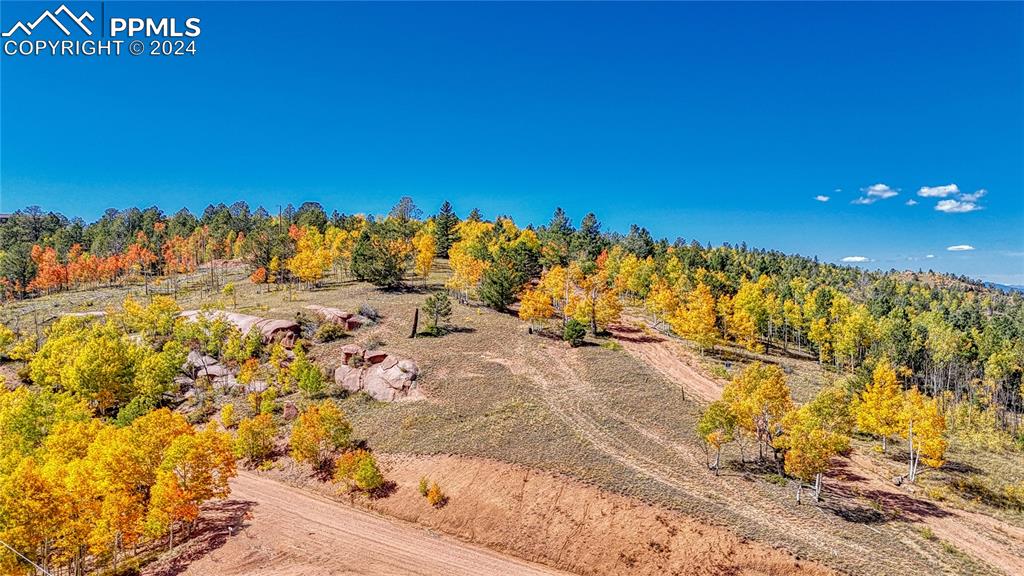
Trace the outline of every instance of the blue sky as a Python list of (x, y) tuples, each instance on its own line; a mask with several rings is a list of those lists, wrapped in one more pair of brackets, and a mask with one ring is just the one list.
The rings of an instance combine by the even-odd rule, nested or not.
[[(32, 204), (92, 219), (108, 207), (157, 204), (167, 212), (240, 199), (267, 207), (313, 200), (340, 211), (382, 213), (402, 195), (410, 195), (429, 213), (447, 198), (463, 216), (472, 208), (542, 224), (559, 205), (576, 219), (593, 210), (607, 229), (624, 231), (635, 221), (658, 235), (781, 249), (832, 261), (861, 256), (865, 267), (945, 270), (1005, 283), (1024, 284), (1024, 4), (563, 4), (105, 3), (105, 16), (196, 16), (203, 24), (196, 57), (67, 58), (6, 56), (0, 62), (0, 211)], [(61, 3), (1, 2), (3, 29)], [(100, 14), (99, 2), (68, 2), (69, 8)]]

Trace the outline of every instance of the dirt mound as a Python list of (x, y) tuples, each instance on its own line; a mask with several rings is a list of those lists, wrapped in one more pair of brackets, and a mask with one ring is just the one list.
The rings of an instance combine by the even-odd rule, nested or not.
[[(728, 530), (622, 496), (615, 495), (568, 478), (495, 461), (449, 456), (434, 457), (393, 455), (382, 457), (387, 477), (398, 485), (392, 496), (370, 502), (372, 509), (432, 528), (530, 560), (587, 575), (741, 574), (748, 575), (832, 574), (828, 569), (796, 558), (785, 552), (744, 540)], [(416, 490), (422, 476), (438, 483), (451, 500), (441, 509), (433, 509)]]

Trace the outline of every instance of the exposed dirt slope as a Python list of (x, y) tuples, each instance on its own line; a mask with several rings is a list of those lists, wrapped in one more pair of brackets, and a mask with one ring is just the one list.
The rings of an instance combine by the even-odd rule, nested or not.
[[(243, 472), (232, 483), (232, 495), (228, 508), (247, 507), (248, 512), (228, 534), (231, 525), (222, 525), (220, 539), (206, 539), (213, 543), (212, 550), (187, 550), (182, 552), (190, 557), (179, 563), (169, 560), (149, 567), (144, 573), (151, 576), (188, 575), (312, 576), (317, 575), (436, 575), (454, 576), (563, 575), (567, 573), (506, 556), (335, 502), (323, 496)], [(226, 513), (223, 520), (230, 520)]]
[[(740, 538), (728, 529), (703, 523), (692, 518), (602, 490), (561, 476), (495, 461), (462, 457), (393, 455), (384, 459), (387, 477), (398, 484), (395, 494), (369, 504), (375, 509), (520, 556), (587, 575), (792, 575), (829, 574), (833, 572), (811, 562), (801, 561), (786, 552)], [(422, 475), (438, 482), (451, 499), (442, 509), (432, 509), (416, 489)]]

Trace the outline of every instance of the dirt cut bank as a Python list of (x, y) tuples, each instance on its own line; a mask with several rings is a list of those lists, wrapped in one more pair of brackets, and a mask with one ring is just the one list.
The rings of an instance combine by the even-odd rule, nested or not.
[[(785, 552), (740, 538), (729, 530), (556, 475), (489, 460), (449, 456), (388, 455), (382, 459), (389, 479), (397, 483), (397, 489), (391, 496), (370, 502), (371, 509), (458, 536), (462, 539), (533, 561), (585, 575), (821, 575), (834, 573), (812, 562), (802, 561)], [(451, 499), (443, 508), (433, 509), (416, 489), (422, 477), (437, 482)]]

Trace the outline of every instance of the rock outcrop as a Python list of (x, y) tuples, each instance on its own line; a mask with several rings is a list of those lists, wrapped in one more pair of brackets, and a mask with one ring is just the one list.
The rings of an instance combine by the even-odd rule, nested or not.
[(196, 319), (202, 315), (206, 317), (221, 317), (232, 324), (244, 335), (253, 329), (259, 330), (265, 344), (277, 342), (289, 349), (293, 347), (300, 334), (300, 327), (298, 323), (289, 320), (271, 319), (244, 314), (221, 311), (206, 311), (191, 310), (180, 313), (182, 317), (192, 320)]
[(414, 361), (378, 350), (367, 351), (355, 345), (350, 344), (342, 347), (344, 363), (335, 370), (335, 382), (352, 393), (364, 391), (376, 400), (389, 402), (419, 400), (425, 398), (417, 386), (418, 366)]
[(305, 307), (305, 308), (312, 311), (322, 321), (344, 326), (346, 330), (354, 330), (366, 324), (371, 322), (371, 320), (357, 313), (346, 312), (337, 308), (312, 304)]

